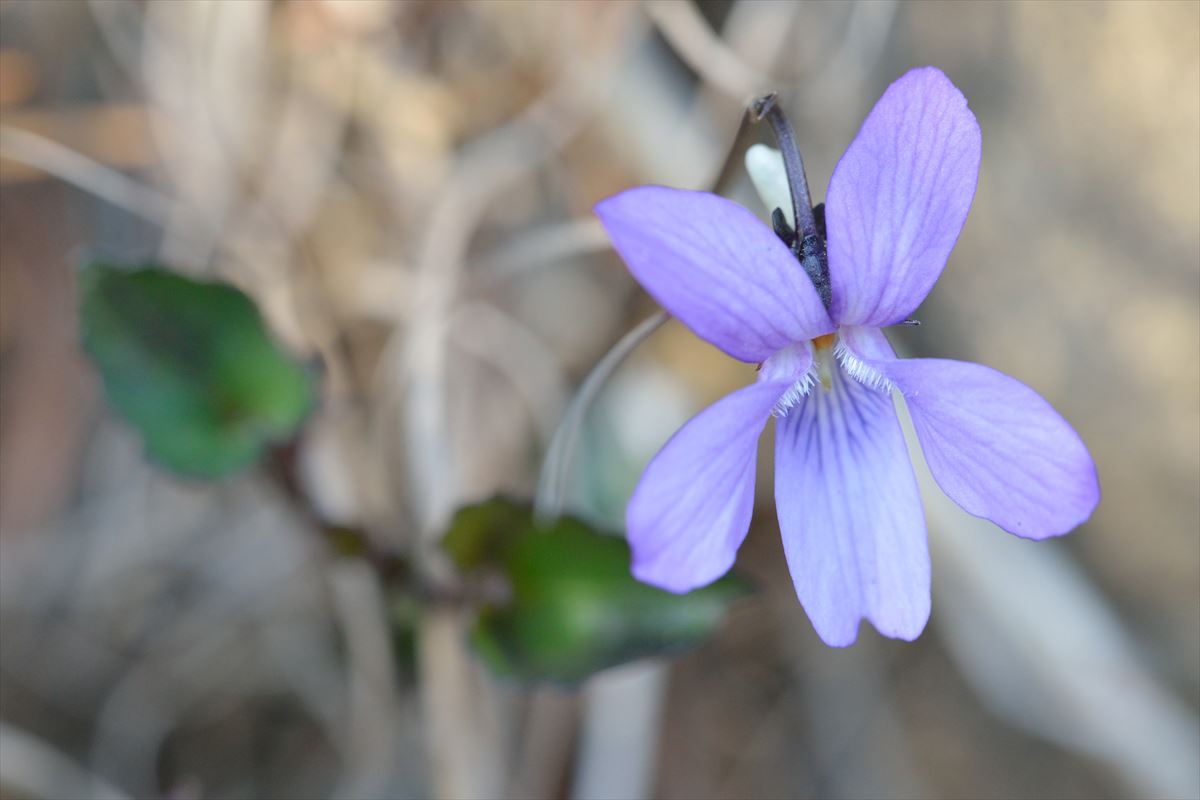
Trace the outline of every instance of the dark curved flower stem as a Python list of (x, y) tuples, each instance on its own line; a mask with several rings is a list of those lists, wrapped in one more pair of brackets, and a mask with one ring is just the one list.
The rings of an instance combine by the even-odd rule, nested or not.
[(801, 264), (827, 310), (831, 307), (831, 286), (829, 277), (823, 212), (819, 221), (812, 206), (803, 161), (792, 126), (778, 105), (776, 93), (770, 93), (751, 102), (750, 111), (755, 122), (765, 120), (771, 125), (783, 159), (794, 209), (794, 234), (789, 234), (782, 214), (777, 209), (773, 214), (773, 226), (777, 234), (787, 244)]
[(776, 93), (770, 93), (751, 102), (750, 110), (755, 122), (766, 120), (770, 125), (778, 143), (783, 158), (794, 208), (794, 226), (799, 242), (807, 236), (820, 236), (813, 212), (803, 161), (792, 126), (778, 105)]

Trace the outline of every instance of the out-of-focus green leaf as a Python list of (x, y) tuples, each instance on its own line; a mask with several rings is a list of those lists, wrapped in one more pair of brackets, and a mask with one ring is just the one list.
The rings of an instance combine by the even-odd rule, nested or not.
[(270, 442), (282, 441), (293, 434), (314, 402), (310, 375), (271, 339), (252, 300), (231, 286), (194, 280), (159, 268), (126, 269), (104, 264), (92, 264), (81, 271), (79, 278), (81, 331), (84, 347), (99, 370), (110, 404), (141, 434), (148, 456), (171, 470), (194, 477), (216, 478), (253, 463)]
[(630, 549), (623, 538), (599, 533), (580, 520), (567, 517), (543, 524), (535, 522), (529, 509), (499, 499), (461, 510), (445, 541), (448, 552), (467, 572), (490, 567), (506, 576), (511, 592), (507, 602), (483, 606), (470, 638), (476, 650), (495, 673), (524, 680), (549, 680), (574, 683), (601, 669), (642, 657), (674, 651), (699, 641), (716, 627), (730, 603), (748, 592), (746, 584), (730, 576), (686, 595), (675, 595), (638, 582), (630, 573)]
[(494, 566), (500, 563), (506, 550), (516, 538), (528, 531), (534, 523), (530, 508), (504, 498), (494, 499), (461, 508), (457, 511), (442, 542), (442, 546), (461, 570), (470, 571), (490, 564)]

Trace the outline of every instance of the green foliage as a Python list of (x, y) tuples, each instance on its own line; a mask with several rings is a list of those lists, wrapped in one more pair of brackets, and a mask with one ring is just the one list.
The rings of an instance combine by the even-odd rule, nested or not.
[(468, 572), (490, 565), (497, 566), (504, 560), (506, 550), (533, 526), (532, 510), (528, 507), (502, 497), (498, 497), (475, 505), (462, 507), (457, 511), (441, 545), (461, 570)]
[(507, 579), (510, 595), (506, 602), (485, 604), (471, 633), (472, 644), (494, 673), (519, 679), (574, 683), (599, 670), (645, 656), (671, 652), (698, 642), (718, 624), (730, 603), (748, 592), (745, 583), (728, 576), (709, 586), (684, 595), (671, 594), (639, 582), (630, 573), (630, 549), (623, 538), (597, 532), (582, 521), (570, 517), (544, 523), (535, 522), (530, 509), (499, 499), (460, 510), (443, 544), (450, 555), (465, 572), (497, 571)]
[(149, 457), (166, 468), (191, 477), (217, 478), (255, 462), (266, 445), (292, 437), (314, 402), (311, 377), (270, 338), (258, 310), (249, 298), (231, 286), (194, 280), (159, 268), (128, 269), (104, 264), (91, 264), (79, 276), (81, 334), (85, 349), (99, 370), (109, 402), (140, 434)]

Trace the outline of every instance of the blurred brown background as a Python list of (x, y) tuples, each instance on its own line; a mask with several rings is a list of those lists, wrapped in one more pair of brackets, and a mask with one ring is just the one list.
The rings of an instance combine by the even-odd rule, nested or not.
[[(4, 0), (0, 18), (0, 796), (336, 797), (515, 796), (628, 797), (1197, 797), (1200, 776), (1200, 3), (920, 3), (178, 2)], [(706, 189), (722, 170), (750, 95), (778, 89), (797, 129), (814, 187), (821, 187), (880, 92), (906, 68), (936, 64), (965, 92), (984, 132), (983, 170), (973, 211), (944, 276), (918, 314), (924, 325), (892, 337), (912, 353), (985, 362), (1032, 385), (1077, 427), (1098, 462), (1104, 498), (1091, 522), (1062, 540), (1030, 546), (929, 500), (935, 607), (929, 631), (912, 646), (865, 632), (850, 651), (826, 650), (811, 631), (788, 582), (764, 473), (761, 511), (738, 563), (762, 588), (709, 643), (673, 663), (630, 666), (575, 692), (493, 685), (460, 649), (461, 619), (429, 622), (420, 660), (395, 659), (375, 577), (336, 557), (255, 474), (211, 486), (179, 482), (145, 465), (135, 437), (105, 409), (96, 378), (75, 344), (72, 269), (89, 252), (229, 279), (257, 298), (283, 342), (323, 364), (323, 400), (302, 452), (307, 480), (328, 519), (364, 527), (384, 546), (420, 554), (456, 505), (504, 490), (530, 496), (542, 453), (574, 384), (652, 306), (609, 251), (589, 208), (606, 194), (643, 182)], [(749, 378), (747, 371), (670, 323), (623, 366), (593, 413), (574, 477), (573, 508), (614, 526), (643, 463), (689, 413)], [(733, 195), (763, 213), (739, 170)]]

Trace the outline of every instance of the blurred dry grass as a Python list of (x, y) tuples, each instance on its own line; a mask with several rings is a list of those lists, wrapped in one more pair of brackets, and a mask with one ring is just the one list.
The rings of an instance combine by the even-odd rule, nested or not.
[[(325, 398), (306, 445), (306, 475), (328, 519), (363, 526), (381, 543), (423, 554), (450, 507), (501, 490), (527, 493), (570, 386), (650, 306), (609, 253), (589, 213), (595, 200), (633, 183), (708, 186), (720, 170), (750, 92), (778, 88), (797, 125), (814, 186), (822, 186), (879, 91), (910, 65), (935, 63), (966, 92), (984, 130), (983, 171), (974, 209), (945, 275), (920, 313), (924, 326), (896, 337), (913, 352), (982, 361), (1032, 384), (1078, 427), (1098, 461), (1105, 498), (1093, 520), (1068, 539), (1041, 545), (1065, 579), (1048, 587), (1012, 574), (1013, 595), (1045, 591), (1058, 601), (1037, 624), (1052, 632), (1087, 627), (1094, 613), (1120, 620), (1136, 650), (1130, 682), (1157, 679), (1156, 705), (1183, 720), (1175, 752), (1103, 751), (1062, 738), (1021, 710), (1022, 696), (1055, 697), (1056, 654), (997, 694), (966, 661), (952, 607), (970, 604), (951, 579), (962, 562), (953, 534), (990, 536), (952, 525), (935, 539), (932, 631), (914, 646), (869, 637), (848, 653), (822, 649), (793, 599), (767, 500), (740, 563), (765, 586), (718, 638), (671, 669), (661, 733), (648, 727), (656, 796), (1024, 797), (1183, 796), (1200, 782), (1200, 754), (1189, 748), (1200, 698), (1200, 5), (1190, 2), (903, 4), (671, 3), (145, 2), (0, 3), (0, 491), (0, 713), (8, 746), (21, 731), (129, 794), (182, 797), (457, 796), (504, 784), (566, 794), (579, 721), (577, 699), (492, 687), (458, 649), (453, 619), (425, 630), (441, 654), (419, 681), (394, 663), (373, 577), (333, 557), (268, 487), (252, 476), (212, 487), (179, 484), (142, 465), (136, 442), (107, 413), (74, 343), (71, 265), (85, 249), (231, 279), (256, 297), (285, 342), (325, 365)], [(670, 324), (623, 371), (601, 416), (612, 424), (584, 449), (578, 503), (611, 519), (645, 459), (690, 409), (745, 380), (745, 372)], [(0, 793), (21, 796), (39, 763), (3, 750)], [(979, 634), (1018, 649), (1023, 637), (1007, 640), (981, 620)], [(1078, 683), (1104, 679), (1103, 669), (1083, 664)], [(1116, 703), (1088, 718), (1121, 722)]]

